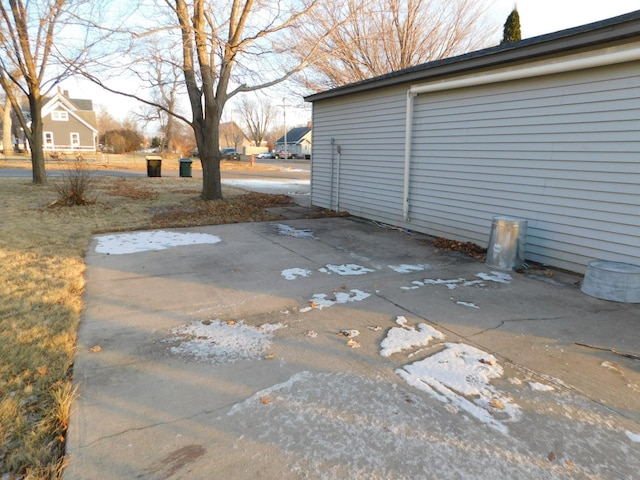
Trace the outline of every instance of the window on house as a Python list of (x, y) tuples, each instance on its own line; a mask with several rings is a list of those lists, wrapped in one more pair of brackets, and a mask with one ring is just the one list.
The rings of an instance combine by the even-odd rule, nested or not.
[(68, 121), (68, 112), (66, 111), (59, 110), (55, 110), (51, 112), (51, 119), (54, 121)]
[(71, 132), (73, 133), (70, 133), (70, 142), (72, 147), (79, 147), (80, 145), (80, 140), (79, 133), (75, 132)]
[(51, 132), (44, 132), (43, 134), (44, 138), (44, 142), (45, 148), (48, 147), (52, 147), (54, 146), (53, 133)]

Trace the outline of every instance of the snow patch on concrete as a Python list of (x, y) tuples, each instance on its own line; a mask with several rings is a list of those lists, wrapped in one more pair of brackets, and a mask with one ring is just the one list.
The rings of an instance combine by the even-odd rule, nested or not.
[(555, 389), (554, 387), (537, 382), (529, 382), (529, 385), (532, 390), (537, 391), (554, 391)]
[(280, 235), (288, 236), (297, 238), (312, 239), (316, 238), (312, 230), (308, 230), (296, 229), (288, 225), (284, 224), (275, 224), (274, 226), (278, 231)]
[(312, 274), (311, 270), (307, 269), (297, 268), (288, 269), (282, 270), (281, 275), (287, 280), (294, 280), (299, 277), (307, 277)]
[(334, 300), (330, 299), (327, 294), (314, 294), (309, 302), (310, 306), (300, 309), (301, 314), (307, 312), (313, 309), (321, 309), (339, 304), (352, 303), (350, 302), (361, 301), (371, 296), (371, 294), (357, 289), (353, 289), (348, 292), (338, 292), (334, 294)]
[(432, 339), (445, 339), (444, 335), (434, 328), (424, 323), (420, 323), (415, 327), (407, 325), (407, 320), (403, 315), (396, 318), (396, 323), (401, 326), (391, 328), (380, 344), (381, 348), (380, 354), (385, 358), (395, 353), (414, 348), (427, 346)]
[(417, 264), (413, 265), (407, 264), (401, 264), (399, 265), (387, 265), (390, 269), (398, 273), (409, 273), (423, 271), (431, 268), (430, 264)]
[(346, 276), (363, 275), (369, 273), (374, 272), (374, 270), (355, 264), (342, 264), (340, 265), (328, 264), (324, 267), (319, 269), (320, 272), (329, 274), (334, 273), (339, 275)]
[(436, 399), (457, 410), (462, 410), (501, 433), (508, 434), (508, 429), (503, 421), (514, 421), (520, 419), (520, 408), (492, 386), (489, 380), (503, 376), (503, 369), (492, 355), (471, 346), (459, 343), (445, 343), (445, 350), (412, 364), (407, 365), (396, 371), (407, 383), (427, 393)]
[(115, 255), (141, 253), (147, 251), (154, 251), (163, 250), (174, 247), (201, 244), (213, 244), (218, 243), (222, 240), (214, 235), (200, 233), (184, 232), (171, 232), (160, 230), (156, 231), (103, 235), (96, 237), (98, 241), (95, 252)]
[(199, 321), (186, 325), (181, 325), (170, 330), (171, 336), (165, 339), (164, 343), (178, 343), (170, 348), (171, 353), (182, 356), (194, 358), (199, 361), (205, 361), (213, 363), (232, 363), (238, 360), (248, 360), (261, 358), (270, 346), (273, 332), (286, 326), (279, 324), (264, 324), (257, 327), (246, 325), (243, 321), (233, 322), (225, 322), (218, 320), (212, 321)]

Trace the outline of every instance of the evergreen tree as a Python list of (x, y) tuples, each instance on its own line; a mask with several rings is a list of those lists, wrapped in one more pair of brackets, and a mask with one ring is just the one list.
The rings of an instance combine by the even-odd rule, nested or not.
[(504, 29), (503, 38), (501, 44), (515, 42), (521, 40), (521, 32), (520, 21), (518, 12), (515, 7), (508, 17), (504, 25)]

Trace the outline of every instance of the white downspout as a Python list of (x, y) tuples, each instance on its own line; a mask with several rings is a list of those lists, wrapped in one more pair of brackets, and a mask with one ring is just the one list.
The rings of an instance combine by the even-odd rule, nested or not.
[(340, 190), (340, 174), (341, 152), (341, 146), (337, 144), (336, 148), (337, 152), (336, 179), (336, 212), (339, 212)]
[(411, 158), (412, 133), (413, 131), (413, 107), (415, 95), (410, 88), (407, 93), (405, 143), (404, 174), (403, 205), (403, 218), (405, 222), (409, 220), (409, 190)]
[(593, 54), (578, 54), (556, 60), (543, 60), (520, 68), (516, 67), (492, 73), (475, 75), (457, 79), (440, 81), (424, 85), (412, 86), (407, 92), (407, 107), (406, 116), (404, 181), (403, 216), (405, 221), (409, 221), (409, 190), (411, 151), (413, 128), (413, 116), (414, 98), (420, 94), (462, 88), (560, 73), (640, 60), (640, 48), (637, 43), (607, 48)]
[(334, 148), (335, 140), (333, 137), (330, 139), (331, 147), (331, 160), (330, 183), (330, 209), (333, 209), (333, 205), (334, 195), (333, 191), (334, 187), (334, 181), (333, 183), (335, 166), (334, 163)]

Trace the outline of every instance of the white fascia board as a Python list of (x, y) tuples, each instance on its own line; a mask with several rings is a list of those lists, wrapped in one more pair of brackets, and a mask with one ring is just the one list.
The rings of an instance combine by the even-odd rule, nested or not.
[(411, 86), (409, 92), (414, 95), (446, 90), (456, 89), (547, 75), (610, 65), (640, 60), (640, 45), (637, 41), (630, 44), (621, 45), (562, 57), (552, 58), (486, 72), (479, 73), (417, 85)]

